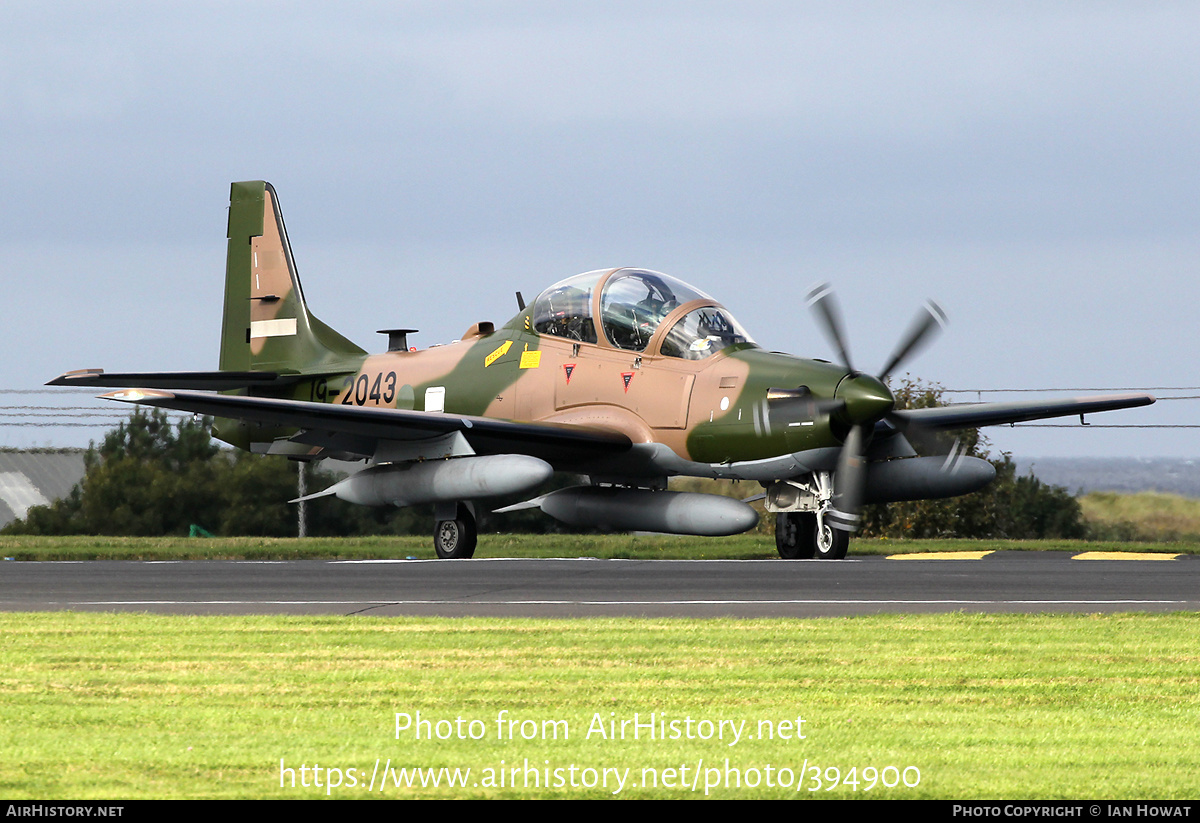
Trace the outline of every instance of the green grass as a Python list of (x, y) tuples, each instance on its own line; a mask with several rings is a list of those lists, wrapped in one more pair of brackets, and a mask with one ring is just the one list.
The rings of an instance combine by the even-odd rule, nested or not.
[[(1200, 789), (1200, 615), (991, 615), (881, 616), (812, 620), (518, 620), (246, 617), (170, 617), (124, 614), (0, 614), (0, 795), (13, 799), (311, 797), (610, 797), (612, 788), (441, 787), (369, 793), (362, 787), (280, 789), (280, 759), (290, 768), (309, 767), (360, 769), (364, 785), (378, 757), (395, 767), (471, 767), (471, 783), (500, 765), (631, 769), (624, 797), (702, 797), (706, 767), (755, 770), (763, 785), (715, 788), (711, 794), (724, 798), (797, 796), (796, 790), (767, 788), (766, 769), (811, 767), (799, 796), (914, 798), (1197, 798)], [(803, 717), (804, 740), (606, 740), (584, 736), (593, 717), (627, 719), (634, 714), (746, 722), (746, 731)], [(479, 720), (486, 733), (480, 740), (396, 740), (395, 713), (420, 714), (424, 720)], [(502, 710), (515, 720), (567, 721), (570, 739), (497, 740), (495, 719)], [(702, 761), (699, 789), (643, 788), (642, 769), (693, 768)], [(918, 787), (864, 790), (862, 768), (919, 768)], [(809, 793), (812, 766), (856, 770), (860, 788)]]
[[(323, 558), (362, 559), (434, 558), (431, 537), (297, 538), (144, 538), (77, 536), (60, 537), (0, 536), (0, 558), (19, 560), (50, 560), (319, 559)], [(652, 559), (767, 559), (777, 557), (773, 537), (753, 534), (721, 538), (621, 535), (481, 535), (475, 557), (582, 557)], [(987, 540), (916, 540), (854, 539), (850, 547), (851, 555), (878, 555), (938, 551), (997, 551), (1001, 550), (1110, 551), (1200, 553), (1200, 538), (1183, 542), (1094, 542), (1059, 540), (1031, 541)]]
[(1170, 542), (1174, 541), (1195, 542), (1200, 541), (1200, 500), (1167, 493), (1151, 492), (1124, 494), (1109, 492), (1093, 492), (1079, 498), (1085, 517), (1093, 533), (1110, 539)]

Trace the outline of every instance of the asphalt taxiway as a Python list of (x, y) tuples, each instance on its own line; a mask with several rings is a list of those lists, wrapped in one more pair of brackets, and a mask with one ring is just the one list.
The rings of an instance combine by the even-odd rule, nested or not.
[(1134, 560), (1050, 552), (1000, 551), (976, 558), (970, 556), (910, 558), (861, 557), (842, 561), (708, 560), (487, 559), (463, 561), (171, 561), (6, 562), (0, 565), (0, 611), (86, 610), (195, 614), (287, 614), (491, 616), (552, 616), (805, 617), (879, 613), (982, 612), (1151, 612), (1200, 610), (1200, 556)]

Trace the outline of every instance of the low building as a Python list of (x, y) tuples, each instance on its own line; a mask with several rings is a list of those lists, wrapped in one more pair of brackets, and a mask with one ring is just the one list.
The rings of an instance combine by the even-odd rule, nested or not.
[(67, 495), (84, 477), (84, 449), (67, 450), (26, 450), (0, 451), (0, 529), (13, 520), (24, 518), (29, 508), (38, 505), (47, 505)]

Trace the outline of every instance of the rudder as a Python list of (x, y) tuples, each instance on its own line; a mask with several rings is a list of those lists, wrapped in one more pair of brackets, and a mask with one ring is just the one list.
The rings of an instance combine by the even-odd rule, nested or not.
[(265, 371), (311, 374), (356, 370), (365, 351), (314, 317), (307, 309), (274, 187), (264, 181), (235, 182), (231, 185), (224, 309), (219, 368), (223, 371)]

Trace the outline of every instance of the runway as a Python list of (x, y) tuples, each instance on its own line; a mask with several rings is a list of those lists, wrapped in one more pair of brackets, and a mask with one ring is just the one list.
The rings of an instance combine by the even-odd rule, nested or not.
[(970, 559), (862, 557), (839, 561), (782, 561), (534, 559), (447, 561), (177, 561), (6, 562), (0, 565), (0, 611), (86, 610), (150, 612), (168, 614), (280, 614), (588, 617), (607, 616), (688, 617), (811, 617), (884, 613), (979, 612), (1152, 612), (1200, 610), (1200, 557), (1188, 556), (1163, 560), (1085, 559), (1068, 553), (1011, 551)]

